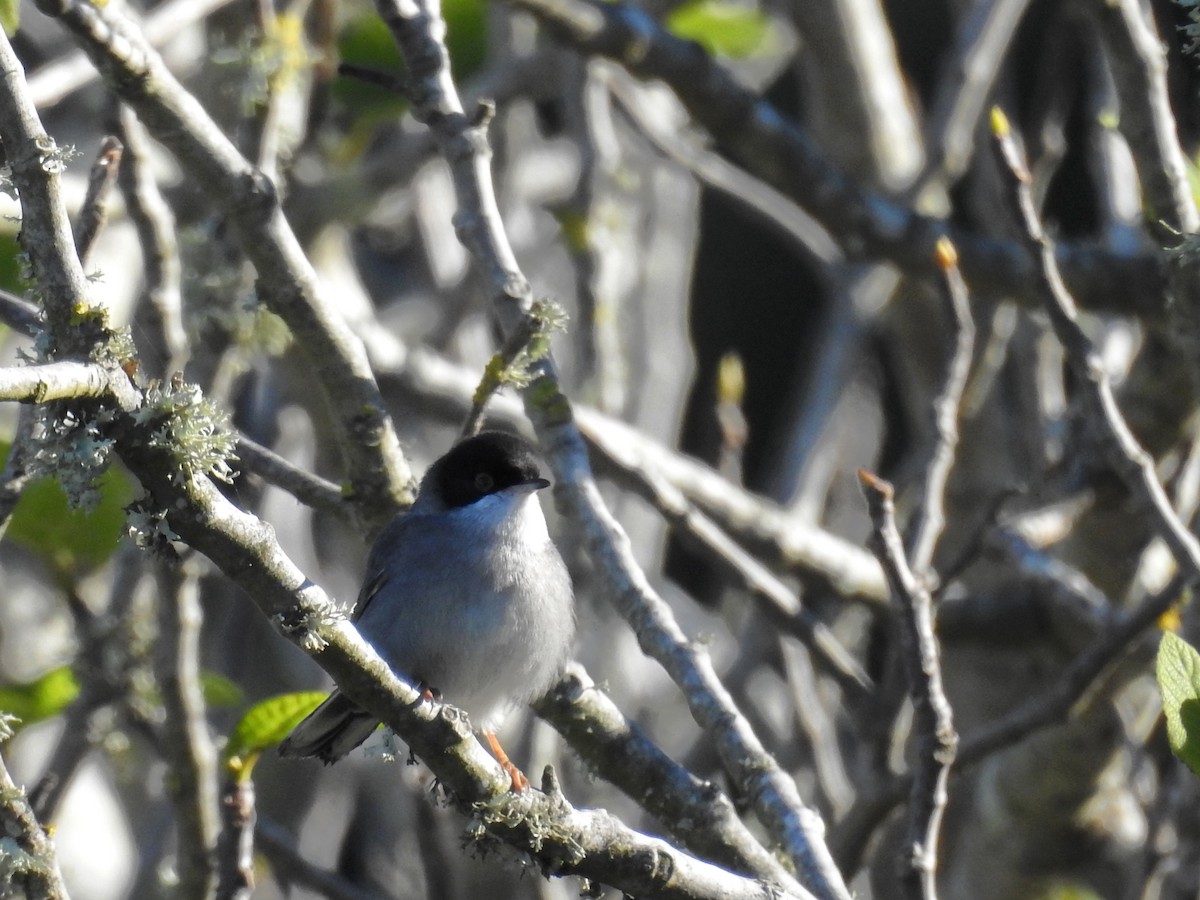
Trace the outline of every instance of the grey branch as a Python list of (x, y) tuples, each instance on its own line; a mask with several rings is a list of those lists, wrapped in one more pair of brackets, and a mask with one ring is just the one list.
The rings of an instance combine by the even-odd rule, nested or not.
[(149, 357), (155, 360), (148, 373), (150, 377), (163, 379), (178, 371), (183, 371), (187, 356), (187, 336), (183, 322), (182, 303), (182, 271), (173, 213), (159, 189), (150, 164), (150, 142), (145, 129), (127, 105), (121, 104), (119, 110), (119, 133), (125, 147), (118, 178), (128, 215), (137, 232), (143, 263), (146, 298), (149, 302), (150, 333), (154, 347), (142, 349), (143, 365)]
[(872, 543), (889, 580), (894, 597), (900, 608), (900, 627), (903, 656), (914, 713), (915, 761), (913, 765), (907, 843), (900, 881), (909, 900), (936, 900), (937, 845), (947, 798), (946, 785), (959, 741), (953, 727), (951, 708), (943, 690), (938, 646), (933, 629), (933, 601), (927, 588), (922, 585), (910, 567), (895, 520), (892, 486), (861, 470), (859, 475), (873, 521)]
[(1112, 0), (1094, 6), (1110, 51), (1112, 70), (1120, 101), (1118, 128), (1130, 145), (1145, 199), (1153, 221), (1160, 221), (1177, 233), (1191, 233), (1200, 228), (1200, 220), (1187, 171), (1187, 160), (1178, 138), (1175, 119), (1170, 106), (1167, 82), (1166, 50), (1149, 17), (1149, 9), (1138, 0)]
[(922, 497), (911, 526), (909, 557), (912, 569), (929, 582), (936, 544), (945, 526), (944, 497), (958, 442), (958, 416), (973, 357), (975, 332), (967, 289), (957, 266), (954, 249), (945, 238), (938, 248), (939, 263), (942, 269), (939, 286), (953, 325), (954, 342), (941, 389), (933, 403), (934, 445), (924, 472)]
[(629, 721), (579, 664), (572, 664), (560, 682), (536, 706), (536, 711), (562, 734), (584, 761), (658, 819), (690, 851), (735, 871), (761, 877), (803, 897), (810, 897), (771, 853), (765, 850), (742, 823), (730, 799), (717, 785), (697, 778), (665, 754), (634, 722)]
[[(694, 507), (679, 489), (657, 474), (643, 469), (624, 469), (624, 478), (635, 483), (639, 492), (651, 502), (678, 533), (702, 547), (704, 552), (744, 588), (767, 617), (783, 630), (801, 640), (821, 663), (827, 672), (847, 691), (862, 696), (873, 687), (871, 679), (862, 667), (837, 639), (825, 624), (802, 605), (799, 597), (766, 567), (741, 547), (708, 517)], [(610, 458), (611, 465), (620, 464)]]
[(207, 723), (200, 679), (200, 634), (202, 615), (197, 577), (178, 562), (161, 561), (157, 566), (159, 632), (155, 645), (154, 670), (161, 693), (165, 716), (161, 733), (163, 754), (172, 774), (166, 787), (174, 806), (179, 839), (178, 866), (180, 897), (206, 900), (214, 886), (213, 854), (217, 836), (217, 752)]
[(62, 196), (60, 173), (65, 164), (60, 150), (43, 128), (25, 85), (23, 69), (7, 37), (0, 35), (0, 140), (6, 148), (6, 161), (11, 168), (12, 181), (20, 196), (22, 211), (20, 242), (29, 259), (46, 313), (47, 322), (60, 355), (92, 348), (78, 346), (81, 340), (90, 342), (90, 338), (78, 334), (74, 324), (78, 317), (89, 310), (87, 282), (77, 255)]
[(112, 188), (115, 182), (123, 153), (123, 147), (119, 139), (110, 135), (103, 139), (95, 161), (90, 170), (85, 197), (75, 229), (75, 245), (81, 264), (85, 266), (99, 234), (107, 220), (108, 204)]
[(1035, 207), (1027, 169), (1004, 117), (997, 112), (994, 146), (1009, 180), (1008, 187), (1017, 204), (1026, 233), (1025, 240), (1039, 263), (1035, 287), (1073, 372), (1077, 377), (1086, 411), (1099, 433), (1111, 465), (1134, 497), (1145, 506), (1152, 524), (1192, 583), (1200, 580), (1200, 543), (1176, 513), (1158, 478), (1152, 456), (1140, 445), (1118, 407), (1110, 381), (1098, 352), (1078, 321), (1077, 308), (1061, 277), (1051, 241), (1046, 235)]
[(0, 368), (0, 400), (16, 401), (26, 403), (40, 403), (68, 399), (101, 398), (114, 401), (124, 409), (131, 410), (137, 407), (140, 401), (138, 392), (122, 370), (103, 366), (96, 363), (57, 362), (38, 365), (7, 367)]
[[(75, 91), (97, 80), (100, 75), (83, 52), (76, 49), (30, 73), (28, 80), (29, 93), (35, 105), (43, 109), (56, 104)], [(233, 0), (167, 0), (154, 8), (143, 20), (142, 26), (147, 39), (155, 47), (175, 37), (189, 25), (228, 5)]]
[(346, 510), (345, 498), (339, 485), (299, 468), (270, 449), (259, 444), (244, 435), (238, 435), (236, 454), (244, 468), (257, 474), (269, 483), (286, 491), (305, 504), (314, 508), (328, 510), (344, 516)]

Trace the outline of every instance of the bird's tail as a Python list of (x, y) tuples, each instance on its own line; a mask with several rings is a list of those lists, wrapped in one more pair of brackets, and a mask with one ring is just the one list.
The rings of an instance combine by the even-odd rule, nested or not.
[(279, 752), (283, 757), (306, 758), (315, 757), (326, 763), (335, 762), (365, 741), (377, 727), (379, 721), (352, 702), (335, 689), (331, 695), (295, 728), (279, 747)]

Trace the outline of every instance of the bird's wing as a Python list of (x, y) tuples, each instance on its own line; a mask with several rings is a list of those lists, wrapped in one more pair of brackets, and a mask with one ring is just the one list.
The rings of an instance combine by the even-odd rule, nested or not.
[(352, 623), (359, 621), (388, 578), (398, 555), (397, 551), (402, 548), (407, 537), (410, 541), (415, 517), (408, 514), (402, 514), (389, 523), (380, 534), (370, 552), (365, 575), (351, 618)]

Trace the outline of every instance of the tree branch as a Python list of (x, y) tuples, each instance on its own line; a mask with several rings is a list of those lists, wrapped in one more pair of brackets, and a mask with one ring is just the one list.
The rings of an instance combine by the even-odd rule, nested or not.
[(140, 396), (125, 373), (119, 369), (111, 369), (96, 363), (68, 362), (56, 362), (37, 365), (10, 367), (0, 367), (0, 400), (40, 404), (57, 400), (95, 398), (110, 400), (125, 410), (135, 409), (140, 403)]
[(1030, 187), (1030, 177), (1005, 117), (997, 109), (993, 113), (994, 148), (1009, 179), (1008, 188), (1018, 208), (1025, 231), (1025, 242), (1039, 263), (1034, 286), (1079, 385), (1086, 411), (1095, 426), (1111, 465), (1134, 497), (1144, 505), (1155, 530), (1167, 545), (1192, 584), (1200, 580), (1200, 543), (1176, 514), (1166, 493), (1158, 479), (1153, 458), (1137, 441), (1119, 409), (1101, 356), (1079, 323), (1076, 306), (1061, 277), (1051, 241), (1046, 235), (1036, 210)]
[(861, 469), (859, 475), (874, 526), (872, 544), (889, 579), (894, 597), (900, 607), (903, 656), (914, 713), (915, 760), (912, 773), (907, 843), (900, 881), (907, 897), (913, 900), (936, 900), (937, 845), (947, 797), (946, 785), (959, 741), (952, 723), (951, 709), (943, 691), (938, 646), (934, 635), (932, 598), (927, 588), (923, 587), (909, 566), (895, 519), (892, 486)]

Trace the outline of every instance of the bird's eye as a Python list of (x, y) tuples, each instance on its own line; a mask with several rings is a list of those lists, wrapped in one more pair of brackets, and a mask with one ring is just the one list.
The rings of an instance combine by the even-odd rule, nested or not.
[(474, 480), (475, 486), (478, 490), (485, 493), (491, 491), (494, 487), (494, 479), (489, 473), (481, 472), (476, 475)]

